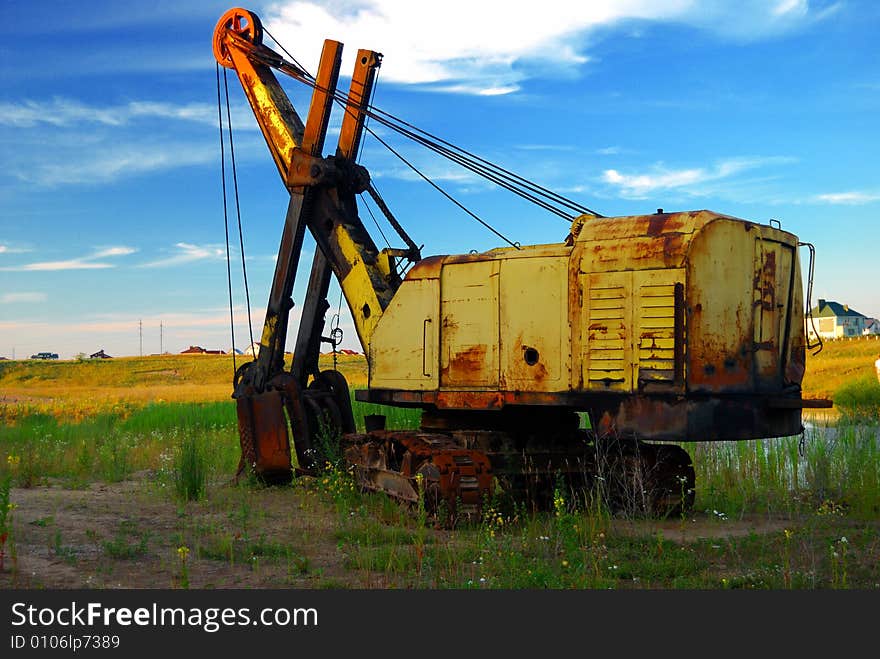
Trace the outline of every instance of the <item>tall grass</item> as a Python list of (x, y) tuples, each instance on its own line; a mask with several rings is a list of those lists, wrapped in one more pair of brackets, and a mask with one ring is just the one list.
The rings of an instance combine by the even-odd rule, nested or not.
[(847, 382), (837, 389), (834, 396), (835, 403), (842, 414), (851, 420), (872, 423), (877, 423), (880, 418), (880, 382), (874, 374)]
[[(238, 460), (239, 444), (234, 404), (225, 402), (200, 404), (178, 403), (156, 403), (133, 411), (126, 416), (118, 413), (101, 413), (75, 423), (69, 423), (47, 414), (33, 414), (21, 417), (15, 423), (0, 426), (0, 452), (18, 457), (19, 461), (14, 477), (16, 486), (27, 487), (40, 484), (51, 478), (61, 478), (70, 486), (83, 486), (94, 481), (115, 482), (129, 477), (136, 471), (170, 468), (169, 462), (175, 448), (189, 438), (196, 438), (211, 451), (206, 451), (210, 468), (216, 472), (232, 473)], [(6, 468), (0, 465), (0, 473)]]
[(880, 437), (877, 423), (854, 422), (842, 416), (837, 425), (815, 425), (806, 428), (803, 436), (754, 441), (703, 443), (684, 446), (692, 455), (696, 472), (697, 494), (695, 506), (699, 509), (720, 511), (731, 517), (757, 511), (783, 513), (824, 506), (843, 507), (856, 515), (876, 515), (880, 506)]
[(201, 441), (197, 436), (188, 435), (183, 438), (176, 454), (174, 476), (175, 491), (178, 497), (185, 501), (198, 501), (205, 495), (208, 475), (208, 469), (206, 453)]
[[(30, 414), (0, 428), (0, 455), (15, 456), (19, 464), (13, 476), (15, 486), (34, 486), (54, 477), (71, 487), (84, 486), (95, 481), (119, 481), (146, 469), (185, 499), (199, 498), (204, 492), (204, 483), (215, 477), (224, 479), (233, 475), (240, 453), (235, 407), (231, 402), (209, 403), (156, 403), (124, 413), (101, 413), (76, 423), (66, 423), (49, 414)], [(815, 508), (828, 501), (860, 514), (875, 514), (880, 501), (880, 447), (878, 415), (862, 414), (858, 418), (844, 413), (834, 425), (818, 424), (808, 427), (804, 436), (755, 441), (683, 444), (694, 460), (697, 477), (697, 509), (721, 511), (730, 517), (759, 511), (792, 512), (805, 506)], [(420, 411), (353, 402), (353, 411), (360, 431), (366, 414), (385, 414), (388, 428), (418, 428)], [(854, 401), (871, 400), (867, 384), (853, 389)], [(8, 466), (0, 463), (0, 475), (8, 474)]]

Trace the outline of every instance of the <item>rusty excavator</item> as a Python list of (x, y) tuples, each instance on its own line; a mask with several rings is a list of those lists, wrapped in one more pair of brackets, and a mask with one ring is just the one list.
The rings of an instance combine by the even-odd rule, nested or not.
[[(236, 73), (290, 197), (257, 357), (236, 370), (233, 385), (242, 451), (238, 475), (250, 473), (266, 483), (287, 483), (297, 474), (316, 474), (327, 459), (326, 435), (341, 437), (343, 456), (363, 489), (385, 492), (399, 500), (474, 507), (496, 488), (544, 501), (560, 477), (577, 489), (616, 481), (618, 491), (635, 481), (654, 512), (663, 514), (693, 505), (695, 472), (682, 442), (760, 439), (801, 434), (803, 407), (829, 407), (830, 401), (804, 400), (801, 388), (806, 358), (805, 309), (798, 238), (773, 221), (764, 224), (703, 210), (608, 218), (576, 205), (568, 234), (559, 243), (497, 248), (481, 253), (423, 257), (371, 183), (369, 171), (355, 162), (367, 117), (388, 117), (369, 104), (381, 54), (359, 49), (347, 96), (336, 91), (343, 44), (326, 39), (316, 75), (263, 44), (263, 28), (256, 14), (236, 7), (220, 17), (212, 40), (217, 63)], [(354, 392), (356, 400), (422, 410), (418, 430), (385, 429), (383, 417), (372, 416), (358, 433), (347, 382), (338, 370), (318, 368), (321, 342), (337, 343), (338, 336), (324, 337), (330, 277), (338, 279), (368, 364), (368, 387)], [(290, 370), (283, 365), (292, 291), (307, 229), (316, 245)], [(406, 247), (378, 249), (358, 215), (357, 195), (368, 194), (402, 238)], [(306, 121), (302, 121), (272, 71), (288, 75), (314, 88)], [(335, 154), (322, 156), (333, 103), (345, 108)], [(480, 159), (469, 159), (500, 181), (515, 176)], [(562, 198), (530, 183), (526, 194), (556, 201)], [(450, 152), (448, 141), (430, 141)]]

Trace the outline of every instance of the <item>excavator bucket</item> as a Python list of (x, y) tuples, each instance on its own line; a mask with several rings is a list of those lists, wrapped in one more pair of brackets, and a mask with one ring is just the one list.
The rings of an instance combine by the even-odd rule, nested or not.
[(291, 455), (287, 425), (281, 392), (271, 391), (265, 393), (236, 398), (239, 430), (242, 454), (237, 473), (237, 479), (245, 473), (251, 472), (260, 480), (269, 484), (283, 484), (292, 481)]

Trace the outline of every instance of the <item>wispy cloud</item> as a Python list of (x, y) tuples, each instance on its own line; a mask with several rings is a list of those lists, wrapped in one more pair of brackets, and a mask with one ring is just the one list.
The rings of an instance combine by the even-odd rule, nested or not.
[(4, 271), (54, 271), (115, 268), (117, 264), (108, 262), (104, 259), (132, 254), (138, 250), (125, 246), (115, 246), (97, 249), (89, 255), (63, 260), (36, 262), (13, 266), (0, 267)]
[(660, 190), (681, 189), (697, 195), (700, 191), (694, 187), (701, 184), (727, 179), (745, 171), (771, 165), (792, 162), (793, 158), (778, 156), (772, 157), (749, 157), (731, 158), (719, 161), (709, 167), (670, 169), (662, 163), (655, 164), (649, 173), (623, 173), (615, 169), (605, 170), (602, 175), (602, 181), (617, 188), (622, 196), (633, 198), (643, 198), (650, 193)]
[(16, 292), (14, 293), (6, 293), (0, 294), (0, 304), (27, 303), (37, 303), (46, 301), (48, 296), (45, 292)]
[(86, 159), (80, 154), (72, 154), (73, 160), (39, 159), (28, 168), (17, 170), (17, 177), (24, 181), (50, 187), (69, 184), (100, 184), (114, 181), (124, 177), (189, 166), (216, 163), (218, 156), (217, 147), (199, 143), (184, 145), (180, 143), (156, 144), (108, 143), (90, 152)]
[[(217, 127), (218, 118), (216, 106), (206, 103), (189, 103), (179, 104), (151, 101), (132, 101), (126, 104), (103, 106), (85, 104), (75, 98), (55, 97), (47, 101), (27, 100), (20, 102), (0, 102), (0, 124), (21, 128), (27, 128), (43, 125), (62, 127), (92, 124), (115, 127), (127, 125), (138, 120), (160, 119), (200, 123)], [(231, 112), (234, 129), (258, 129), (248, 107), (238, 104)]]
[(24, 253), (30, 251), (29, 249), (18, 247), (14, 247), (4, 243), (0, 243), (0, 254), (7, 254)]
[(577, 148), (573, 145), (567, 144), (541, 144), (535, 143), (533, 144), (517, 144), (513, 145), (516, 149), (528, 151), (568, 152), (572, 152)]
[[(143, 100), (114, 105), (87, 104), (75, 99), (57, 97), (43, 101), (0, 102), (0, 127), (13, 147), (0, 151), (0, 172), (26, 183), (49, 187), (84, 184), (99, 185), (125, 178), (184, 167), (215, 164), (219, 156), (216, 139), (217, 107), (207, 103), (170, 103)], [(232, 114), (233, 129), (247, 129), (236, 142), (236, 155), (247, 159), (255, 152), (258, 141), (256, 132), (257, 124), (249, 107), (239, 104)], [(207, 130), (194, 130), (193, 126), (203, 127)]]
[(880, 200), (880, 193), (875, 192), (853, 191), (848, 192), (828, 193), (816, 195), (813, 200), (820, 202), (842, 205), (861, 205), (866, 204)]
[(140, 267), (154, 268), (161, 267), (168, 267), (202, 260), (213, 259), (220, 259), (225, 257), (225, 251), (220, 245), (197, 245), (183, 242), (179, 242), (174, 245), (173, 249), (175, 253), (168, 257), (141, 264)]
[(423, 4), (406, 0), (374, 0), (368, 4), (361, 2), (326, 3), (307, 0), (286, 0), (269, 5), (262, 20), (283, 44), (296, 44), (305, 66), (314, 72), (323, 37), (329, 35), (349, 45), (342, 71), (350, 71), (357, 48), (375, 48), (384, 54), (382, 77), (387, 81), (421, 85), (424, 90), (469, 94), (502, 94), (516, 91), (529, 75), (525, 62), (551, 62), (554, 70), (565, 73), (581, 66), (590, 60), (587, 52), (596, 30), (627, 22), (674, 22), (705, 30), (726, 39), (745, 41), (768, 38), (808, 26), (835, 13), (838, 4), (812, 9), (807, 0), (743, 0), (735, 4), (722, 0), (708, 0), (698, 3), (687, 0), (593, 0), (574, 4), (566, 0), (543, 0), (538, 11), (504, 1), (448, 0), (428, 12)]

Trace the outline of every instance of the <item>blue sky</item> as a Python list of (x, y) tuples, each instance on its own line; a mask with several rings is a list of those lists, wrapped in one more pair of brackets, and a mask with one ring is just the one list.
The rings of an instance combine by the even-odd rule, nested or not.
[[(296, 59), (314, 71), (323, 38), (345, 42), (344, 75), (359, 47), (383, 52), (375, 105), (610, 216), (704, 208), (761, 222), (772, 218), (818, 249), (814, 296), (835, 300), (879, 318), (880, 177), (878, 173), (880, 89), (880, 3), (867, 1), (741, 0), (737, 2), (670, 0), (609, 0), (533, 3), (357, 1), (255, 2), (248, 5)], [(67, 358), (103, 348), (111, 355), (151, 354), (162, 348), (175, 353), (193, 344), (228, 350), (230, 341), (212, 34), (219, 16), (234, 4), (214, 1), (84, 2), (6, 0), (3, 14), (16, 35), (0, 45), (0, 356), (21, 358), (46, 349)], [(231, 97), (254, 333), (259, 335), (286, 205), (286, 193), (234, 76)], [(361, 158), (396, 216), (428, 255), (494, 248), (500, 241), (420, 180), (369, 136)], [(379, 129), (374, 129), (468, 207), (512, 239), (523, 244), (560, 242), (567, 233), (567, 223)], [(233, 262), (236, 346), (249, 343), (237, 240)], [(292, 81), (284, 83), (301, 116), (307, 112), (309, 91)], [(359, 348), (344, 312), (345, 347)], [(307, 275), (303, 272), (294, 294), (298, 303)]]

